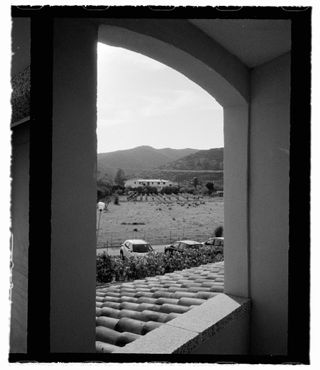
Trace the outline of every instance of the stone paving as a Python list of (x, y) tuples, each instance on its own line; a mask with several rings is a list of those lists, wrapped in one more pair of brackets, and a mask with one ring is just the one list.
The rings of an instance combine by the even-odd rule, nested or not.
[(175, 272), (134, 281), (97, 287), (96, 292), (96, 351), (104, 353), (111, 353), (175, 318), (180, 316), (224, 291), (224, 262), (217, 262)]

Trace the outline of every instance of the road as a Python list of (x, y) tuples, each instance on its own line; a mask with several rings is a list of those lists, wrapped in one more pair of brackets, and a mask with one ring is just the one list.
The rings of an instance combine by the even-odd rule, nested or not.
[[(105, 252), (112, 256), (119, 256), (120, 254), (120, 247), (113, 247), (111, 248), (98, 248), (97, 251), (97, 255), (101, 254), (104, 252)], [(164, 247), (167, 245), (152, 245), (152, 248), (157, 252), (164, 252)]]

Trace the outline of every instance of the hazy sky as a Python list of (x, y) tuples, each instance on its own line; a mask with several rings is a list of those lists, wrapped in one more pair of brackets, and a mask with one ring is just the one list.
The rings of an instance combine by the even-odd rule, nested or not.
[(131, 148), (142, 145), (148, 145), (158, 148), (170, 147), (175, 148), (189, 148), (205, 149), (223, 146), (223, 108), (206, 91), (180, 73), (169, 67), (145, 56), (122, 48), (113, 47), (98, 43), (98, 98), (97, 102), (98, 116), (98, 153)]

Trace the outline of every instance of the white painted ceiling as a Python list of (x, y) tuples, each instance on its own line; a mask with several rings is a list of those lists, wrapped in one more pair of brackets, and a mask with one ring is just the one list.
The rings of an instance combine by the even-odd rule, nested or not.
[[(266, 62), (289, 51), (291, 47), (291, 22), (288, 20), (258, 20), (246, 19), (242, 20), (222, 19), (193, 19), (189, 21), (221, 45), (232, 54), (239, 58), (245, 65), (251, 68)], [(13, 18), (13, 20), (19, 27), (13, 28), (12, 41), (12, 50), (14, 54), (12, 60), (12, 75), (21, 70), (30, 63), (30, 20), (26, 18), (21, 18), (17, 19)]]
[(251, 19), (190, 19), (189, 21), (221, 45), (232, 54), (239, 58), (247, 67), (255, 67), (287, 52), (291, 49), (291, 20), (265, 20), (259, 19), (255, 20)]

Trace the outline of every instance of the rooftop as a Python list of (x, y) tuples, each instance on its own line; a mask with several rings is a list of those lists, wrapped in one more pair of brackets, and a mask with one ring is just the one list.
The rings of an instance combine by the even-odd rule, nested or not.
[(182, 316), (187, 312), (211, 299), (224, 291), (224, 262), (217, 262), (171, 273), (123, 283), (100, 286), (96, 288), (96, 351), (104, 353), (111, 353), (118, 350), (137, 339), (162, 326), (174, 319)]

